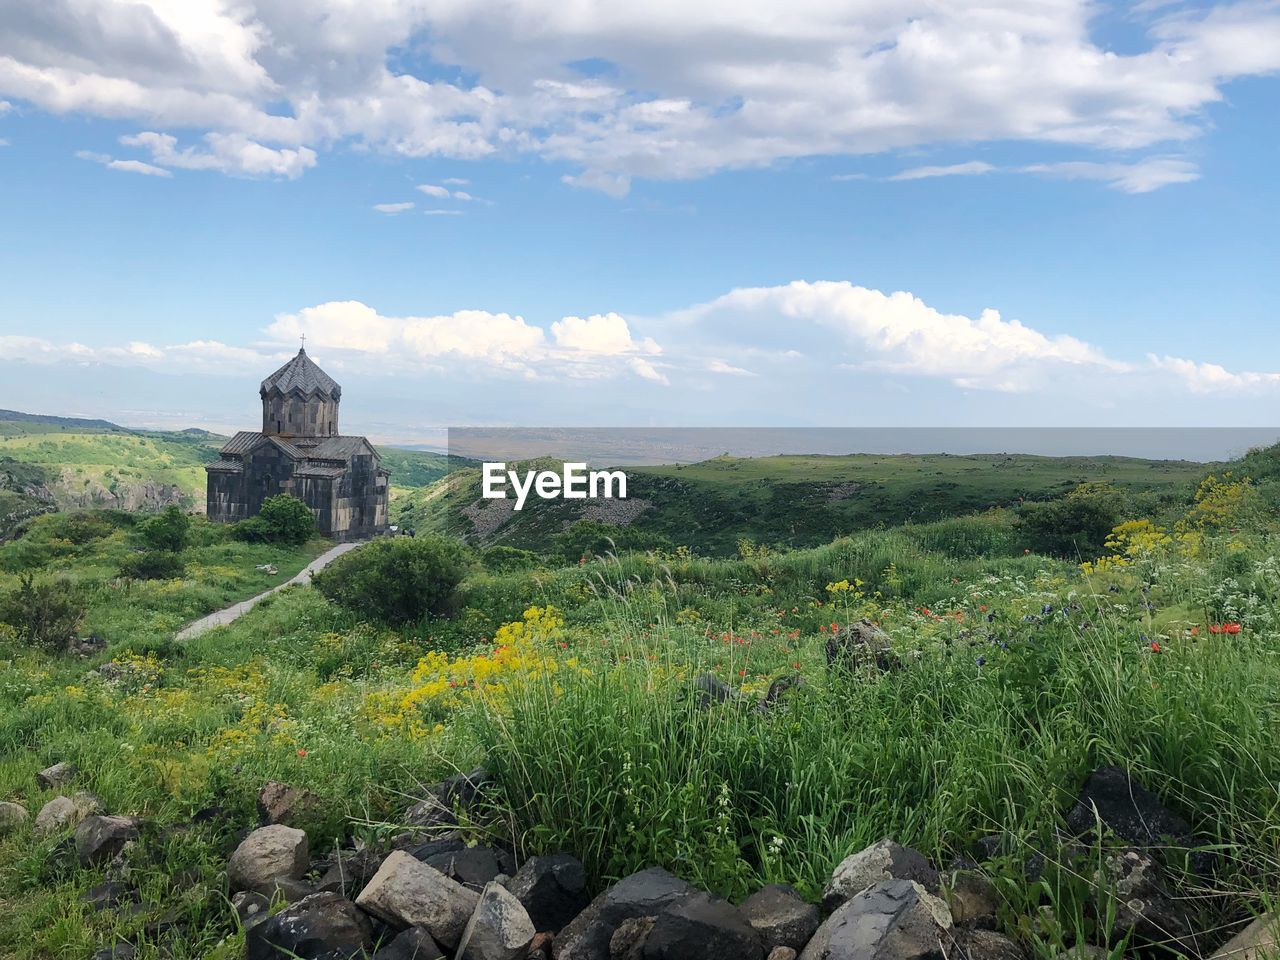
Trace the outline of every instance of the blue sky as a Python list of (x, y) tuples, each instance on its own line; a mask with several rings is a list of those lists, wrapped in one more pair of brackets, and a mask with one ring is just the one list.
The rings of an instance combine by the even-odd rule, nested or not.
[(983, 5), (894, 2), (635, 4), (344, 2), (177, 0), (53, 0), (27, 11), (0, 10), (0, 407), (107, 416), (132, 424), (226, 428), (253, 424), (256, 383), (308, 337), (308, 351), (344, 384), (344, 426), (385, 440), (431, 440), (447, 424), (762, 425), (1272, 425), (1280, 399), (1276, 251), (1280, 4), (1094, 6), (1063, 0)]

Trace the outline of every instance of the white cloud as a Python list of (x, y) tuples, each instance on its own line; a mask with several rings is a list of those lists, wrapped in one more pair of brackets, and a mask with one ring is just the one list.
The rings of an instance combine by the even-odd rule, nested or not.
[(644, 338), (640, 343), (633, 339), (626, 320), (619, 314), (611, 312), (604, 315), (593, 315), (586, 318), (569, 316), (553, 323), (551, 329), (555, 341), (560, 347), (586, 354), (616, 355), (636, 352), (657, 353), (661, 350), (651, 338)]
[(160, 167), (140, 161), (115, 159), (109, 155), (95, 152), (94, 151), (77, 151), (76, 157), (98, 163), (110, 169), (126, 172), (131, 172), (150, 176), (171, 177), (171, 172)]
[(795, 349), (790, 344), (799, 342), (809, 358), (828, 356), (856, 367), (945, 379), (970, 389), (1030, 390), (1046, 367), (1085, 367), (1118, 371), (1126, 368), (1089, 344), (1067, 335), (1048, 336), (1015, 320), (1005, 321), (995, 309), (984, 309), (977, 319), (939, 311), (907, 292), (884, 293), (846, 282), (796, 281), (783, 286), (737, 289), (708, 303), (672, 314), (675, 327), (694, 341), (722, 347)]
[(155, 163), (163, 166), (194, 170), (210, 170), (250, 177), (267, 177), (276, 176), (294, 179), (316, 163), (316, 153), (308, 147), (272, 149), (236, 133), (208, 133), (203, 136), (208, 149), (192, 147), (179, 148), (175, 137), (154, 131), (120, 137), (120, 144), (148, 149)]
[(1156, 369), (1176, 375), (1190, 391), (1200, 394), (1247, 391), (1261, 387), (1280, 385), (1280, 373), (1233, 372), (1218, 364), (1202, 362), (1167, 356), (1149, 355), (1149, 361)]
[(462, 178), (452, 177), (450, 178), (446, 178), (441, 181), (444, 184), (462, 186), (467, 185), (471, 182), (466, 178)]
[(406, 202), (375, 204), (372, 208), (376, 211), (387, 214), (396, 214), (408, 211), (414, 208), (415, 204), (411, 202)]
[(902, 171), (887, 178), (891, 181), (906, 181), (929, 178), (963, 175), (980, 175), (996, 170), (994, 166), (988, 163), (980, 161), (969, 161), (969, 162), (940, 166), (925, 166), (913, 168)]
[[(354, 357), (381, 358), (380, 362), (397, 365), (448, 360), (479, 363), (496, 369), (537, 374), (563, 373), (574, 376), (598, 376), (618, 368), (617, 361), (660, 353), (660, 346), (650, 338), (633, 339), (625, 319), (616, 313), (587, 317), (566, 317), (551, 324), (551, 335), (517, 315), (465, 309), (448, 315), (387, 317), (360, 301), (337, 301), (306, 308), (292, 314), (279, 314), (266, 331), (275, 340), (290, 342), (305, 334), (309, 345), (341, 351)], [(628, 366), (639, 375), (654, 380), (653, 366)]]
[(427, 216), (462, 216), (465, 211), (454, 209), (447, 209), (436, 208), (423, 210), (423, 214)]
[[(1209, 127), (1206, 110), (1221, 100), (1227, 82), (1280, 70), (1280, 6), (1264, 0), (1231, 0), (1205, 9), (1173, 9), (1149, 4), (1129, 12), (1132, 34), (1125, 53), (1106, 48), (1093, 34), (1096, 6), (1089, 0), (994, 0), (986, 5), (908, 0), (850, 4), (844, 0), (797, 0), (781, 18), (774, 0), (708, 0), (692, 5), (659, 0), (475, 2), (300, 0), (46, 0), (0, 8), (0, 94), (55, 113), (75, 112), (137, 124), (146, 131), (192, 130), (203, 139), (200, 148), (153, 140), (152, 164), (254, 176), (296, 177), (316, 162), (316, 152), (344, 144), (414, 157), (534, 156), (570, 166), (569, 183), (621, 196), (635, 177), (681, 179), (803, 156), (855, 156), (931, 145), (1009, 141), (1127, 152), (1197, 137)], [(395, 72), (388, 51), (409, 46), (476, 79), (467, 85)], [(584, 77), (565, 65), (589, 57), (612, 64), (607, 79)], [(1116, 185), (1137, 192), (1149, 181), (1119, 175)]]
[(747, 369), (732, 365), (720, 359), (713, 359), (708, 362), (706, 369), (710, 372), (727, 375), (746, 376), (753, 377), (758, 375)]
[(431, 184), (422, 184), (417, 186), (418, 190), (431, 197), (439, 199), (446, 199), (450, 197), (451, 191), (447, 188), (442, 186)]
[(1046, 175), (1059, 178), (1103, 181), (1111, 188), (1133, 194), (1146, 193), (1168, 185), (1195, 181), (1201, 177), (1196, 163), (1173, 157), (1153, 157), (1132, 163), (1105, 163), (1082, 161), (1037, 164), (1020, 168), (1018, 172)]
[(784, 285), (736, 289), (706, 303), (648, 318), (609, 313), (563, 317), (544, 328), (514, 313), (471, 309), (445, 314), (389, 316), (358, 300), (326, 302), (279, 315), (267, 326), (262, 345), (238, 345), (203, 339), (168, 345), (138, 340), (116, 345), (57, 344), (38, 336), (0, 335), (0, 360), (48, 364), (70, 362), (242, 375), (244, 371), (270, 369), (292, 355), (304, 333), (309, 352), (332, 369), (379, 377), (395, 376), (483, 385), (491, 381), (592, 381), (602, 403), (628, 398), (628, 377), (672, 387), (673, 396), (702, 396), (710, 374), (753, 378), (751, 397), (793, 396), (817, 385), (840, 393), (870, 381), (879, 390), (927, 379), (975, 394), (1013, 392), (1059, 404), (1062, 398), (1134, 397), (1162, 403), (1193, 395), (1233, 396), (1280, 390), (1280, 372), (1231, 371), (1216, 363), (1154, 354), (1129, 362), (1072, 336), (1045, 332), (987, 309), (973, 317), (939, 310), (906, 291), (887, 293), (841, 281), (798, 281)]

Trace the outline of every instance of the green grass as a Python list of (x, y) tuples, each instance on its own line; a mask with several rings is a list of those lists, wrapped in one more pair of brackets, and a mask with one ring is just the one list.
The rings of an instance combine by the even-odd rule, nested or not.
[[(1182, 499), (1210, 467), (1187, 461), (1153, 461), (1116, 457), (1053, 458), (1014, 454), (969, 455), (911, 455), (785, 456), (745, 459), (723, 456), (698, 464), (627, 468), (629, 501), (652, 505), (630, 521), (632, 527), (717, 556), (734, 552), (739, 539), (789, 547), (816, 546), (842, 534), (909, 523), (927, 523), (1021, 502), (1058, 497), (1085, 481), (1106, 481), (1153, 510), (1165, 499)], [(546, 552), (554, 535), (584, 515), (582, 505), (567, 501), (532, 501), (497, 530), (479, 530), (466, 511), (481, 503), (479, 470), (461, 468), (440, 485), (406, 495), (393, 504), (393, 519), (407, 525), (445, 530), (481, 541)]]
[[(138, 915), (86, 912), (79, 899), (103, 871), (60, 868), (54, 851), (61, 837), (38, 838), (27, 828), (0, 839), (0, 955), (27, 960), (85, 956), (118, 936), (140, 945), (144, 960), (163, 955), (145, 926), (169, 911), (185, 925), (167, 957), (233, 957), (244, 950), (226, 905), (225, 861), (231, 832), (254, 822), (254, 795), (267, 778), (314, 790), (321, 802), (306, 825), (316, 854), (354, 840), (383, 841), (420, 785), (483, 761), (498, 779), (506, 830), (530, 852), (566, 849), (583, 858), (594, 886), (655, 863), (734, 899), (768, 882), (788, 882), (813, 898), (842, 856), (888, 834), (946, 862), (985, 834), (1004, 830), (1026, 844), (1049, 838), (1088, 772), (1105, 763), (1125, 764), (1222, 854), (1222, 870), (1211, 880), (1179, 880), (1202, 927), (1247, 916), (1280, 886), (1280, 561), (1274, 514), (1241, 497), (1253, 513), (1216, 517), (1214, 526), (1087, 579), (1077, 565), (1022, 552), (1011, 510), (860, 531), (817, 547), (718, 559), (675, 549), (497, 574), (477, 567), (461, 588), (456, 618), (389, 629), (332, 606), (308, 587), (282, 591), (233, 624), (179, 644), (168, 639), (182, 622), (265, 585), (257, 563), (277, 562), (282, 580), (320, 546), (287, 552), (226, 542), (216, 528), (197, 523), (184, 580), (119, 586), (113, 572), (136, 543), (128, 515), (41, 517), (21, 540), (0, 546), (0, 590), (27, 569), (76, 577), (93, 598), (85, 624), (109, 640), (107, 653), (86, 661), (24, 648), (0, 634), (0, 798), (21, 801), (34, 814), (51, 795), (36, 789), (36, 770), (70, 760), (111, 811), (146, 816), (150, 838), (131, 863), (146, 903)], [(989, 866), (1002, 894), (1001, 926), (1046, 959), (1072, 943), (1107, 940), (1107, 924), (1087, 909), (1091, 884), (1069, 863), (1030, 883), (1013, 857)], [(830, 627), (870, 616), (888, 631), (903, 669), (832, 674), (824, 657)], [(704, 708), (690, 692), (703, 671), (738, 690), (742, 700)], [(774, 679), (798, 674), (804, 683), (764, 714), (752, 708)], [(221, 828), (172, 829), (211, 804), (226, 809)], [(1210, 634), (1209, 624), (1238, 620), (1240, 634)], [(1170, 486), (1162, 510), (1190, 496)], [(111, 678), (94, 669), (114, 658)]]

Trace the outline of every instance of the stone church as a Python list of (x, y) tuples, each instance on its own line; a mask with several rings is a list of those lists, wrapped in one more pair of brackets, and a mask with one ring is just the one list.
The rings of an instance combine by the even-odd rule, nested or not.
[(379, 454), (365, 437), (341, 436), (337, 430), (341, 387), (307, 356), (304, 346), (295, 357), (261, 383), (262, 427), (260, 432), (241, 431), (220, 449), (218, 460), (208, 465), (207, 512), (210, 521), (235, 522), (258, 514), (264, 499), (280, 493), (289, 493), (307, 504), (315, 516), (320, 534), (340, 540), (362, 539), (385, 532), (388, 523), (389, 471), (382, 468)]

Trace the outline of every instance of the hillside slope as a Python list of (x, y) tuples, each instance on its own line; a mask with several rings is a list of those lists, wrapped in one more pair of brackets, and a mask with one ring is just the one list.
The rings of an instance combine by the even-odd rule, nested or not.
[[(52, 509), (110, 508), (151, 512), (172, 504), (197, 513), (204, 511), (206, 474), (203, 466), (215, 459), (226, 437), (203, 430), (163, 431), (134, 430), (107, 421), (50, 416), (0, 410), (0, 539), (13, 526), (32, 515)], [(391, 472), (395, 494), (433, 483), (448, 473), (448, 459), (440, 454), (383, 447), (379, 450)]]
[(1150, 498), (1184, 498), (1211, 466), (1191, 461), (1155, 461), (1117, 457), (1047, 457), (1015, 454), (957, 455), (854, 455), (838, 456), (780, 456), (748, 459), (721, 456), (698, 464), (628, 467), (627, 501), (529, 501), (521, 512), (514, 512), (512, 500), (482, 500), (479, 469), (459, 469), (441, 484), (403, 496), (393, 506), (393, 520), (420, 529), (445, 529), (478, 544), (500, 544), (546, 551), (553, 537), (580, 519), (593, 520), (650, 534), (711, 553), (730, 553), (740, 538), (787, 546), (813, 546), (854, 531), (943, 519), (1030, 500), (1052, 499), (1087, 481), (1106, 481), (1132, 494)]

